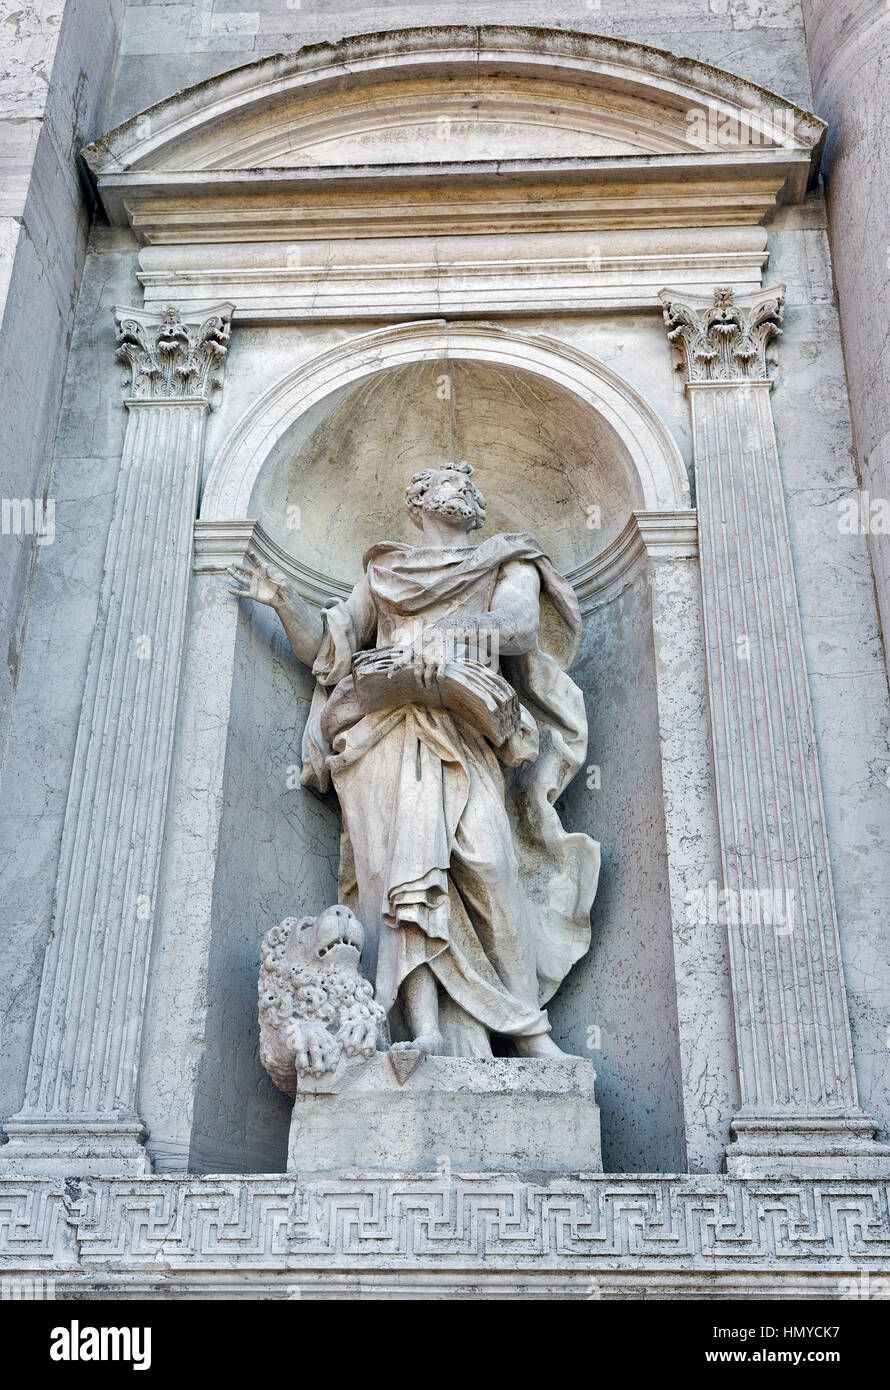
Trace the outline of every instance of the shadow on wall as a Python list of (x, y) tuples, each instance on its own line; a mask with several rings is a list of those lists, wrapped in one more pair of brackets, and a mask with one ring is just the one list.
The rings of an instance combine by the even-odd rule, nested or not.
[(483, 535), (532, 531), (547, 549), (555, 565), (565, 572), (588, 559), (619, 535), (632, 509), (644, 506), (642, 489), (622, 442), (600, 414), (570, 391), (535, 373), (506, 365), (442, 358), (390, 367), (331, 393), (300, 416), (272, 449), (254, 488), (248, 515), (259, 518), (268, 534), (304, 564), (352, 585), (360, 576), (364, 551), (381, 539), (417, 543), (418, 534), (404, 512), (403, 491), (413, 473), (447, 460), (469, 460), (489, 506)]
[(592, 913), (592, 946), (588, 956), (576, 965), (550, 1009), (555, 1039), (570, 1052), (590, 1057), (597, 1071), (596, 1097), (601, 1109), (604, 1171), (619, 1172), (683, 1172), (686, 1167), (676, 993), (655, 680), (655, 663), (649, 587), (640, 577), (609, 603), (584, 616), (584, 641), (573, 676), (584, 691), (589, 724), (588, 763), (561, 798), (560, 809), (568, 829), (586, 831), (601, 842), (602, 870)]
[(284, 1172), (291, 1102), (267, 1077), (258, 1055), (257, 985), (261, 942), (266, 931), (286, 916), (315, 912), (336, 901), (340, 826), (335, 808), (299, 786), (300, 744), (313, 686), (312, 677), (294, 659), (276, 616), (269, 610), (243, 607), (239, 621), (231, 720), (228, 731), (221, 850), (214, 883), (212, 937), (208, 974), (209, 995), (203, 1064), (200, 1071), (189, 1167), (194, 1172)]
[[(574, 672), (586, 695), (590, 732), (588, 762), (559, 803), (566, 826), (600, 838), (604, 865), (592, 917), (593, 942), (590, 954), (575, 967), (550, 1008), (555, 1040), (568, 1051), (590, 1057), (598, 1071), (597, 1096), (602, 1112), (604, 1169), (616, 1172), (677, 1172), (685, 1170), (679, 1051), (649, 596), (646, 581), (638, 580), (609, 604), (586, 616), (584, 644)], [(335, 805), (303, 789), (290, 789), (311, 692), (309, 676), (296, 664), (269, 613), (258, 609), (241, 616), (233, 720), (229, 730), (222, 846), (214, 893), (213, 937), (208, 980), (210, 1003), (190, 1162), (191, 1171), (284, 1172), (291, 1103), (268, 1079), (259, 1060), (256, 994), (260, 943), (267, 928), (285, 916), (313, 912), (335, 901), (340, 826)]]

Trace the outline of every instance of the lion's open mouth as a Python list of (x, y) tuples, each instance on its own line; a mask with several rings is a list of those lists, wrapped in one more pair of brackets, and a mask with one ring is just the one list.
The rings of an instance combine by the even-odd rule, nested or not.
[(357, 951), (359, 950), (357, 943), (352, 939), (348, 937), (343, 937), (332, 941), (318, 949), (317, 954), (319, 958), (322, 958), (333, 949), (339, 946), (345, 946)]

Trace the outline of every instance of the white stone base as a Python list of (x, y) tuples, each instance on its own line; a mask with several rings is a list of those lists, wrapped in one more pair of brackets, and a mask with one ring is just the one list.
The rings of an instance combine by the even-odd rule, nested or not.
[(601, 1172), (600, 1118), (594, 1095), (595, 1070), (587, 1060), (425, 1058), (400, 1080), (388, 1054), (381, 1053), (334, 1076), (335, 1091), (326, 1094), (298, 1092), (289, 1134), (288, 1172), (298, 1174), (359, 1170), (441, 1171), (445, 1169), (563, 1172), (570, 1171)]
[(8, 1120), (4, 1127), (9, 1142), (0, 1147), (0, 1177), (34, 1177), (47, 1176), (76, 1177), (101, 1176), (139, 1178), (152, 1173), (151, 1160), (142, 1142), (145, 1132), (140, 1121), (69, 1121), (53, 1120)]
[(730, 1126), (735, 1141), (727, 1148), (726, 1169), (733, 1176), (756, 1178), (786, 1178), (832, 1176), (881, 1179), (890, 1179), (890, 1146), (874, 1140), (875, 1123), (859, 1112), (844, 1115), (801, 1117), (792, 1123), (785, 1117), (737, 1117)]

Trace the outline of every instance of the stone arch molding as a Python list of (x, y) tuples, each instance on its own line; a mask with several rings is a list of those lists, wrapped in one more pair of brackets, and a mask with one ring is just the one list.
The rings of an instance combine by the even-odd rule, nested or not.
[[(84, 155), (110, 202), (120, 205), (128, 175), (162, 169), (192, 173), (237, 169), (272, 169), (375, 162), (373, 138), (369, 158), (350, 160), (351, 137), (387, 129), (387, 148), (381, 162), (399, 163), (389, 136), (399, 137), (382, 87), (393, 80), (399, 84), (399, 109), (408, 120), (448, 112), (449, 97), (466, 77), (478, 84), (477, 103), (506, 121), (559, 133), (555, 150), (580, 156), (592, 153), (678, 154), (751, 145), (752, 131), (761, 150), (776, 149), (801, 156), (806, 171), (824, 136), (824, 123), (776, 94), (722, 70), (643, 45), (602, 36), (524, 26), (484, 25), (480, 26), (430, 26), (354, 36), (272, 56), (199, 83), (145, 110), (89, 147)], [(702, 106), (715, 113), (715, 122), (690, 145), (687, 112)], [(333, 93), (333, 110), (316, 104)]]
[(690, 507), (689, 483), (683, 459), (674, 437), (651, 405), (621, 376), (597, 360), (560, 341), (541, 335), (531, 335), (484, 323), (450, 324), (441, 319), (392, 327), (358, 335), (298, 367), (263, 394), (233, 428), (213, 462), (204, 488), (199, 523), (241, 522), (250, 516), (251, 501), (258, 479), (277, 442), (303, 413), (339, 388), (385, 370), (415, 362), (449, 359), (495, 364), (539, 375), (571, 392), (597, 412), (614, 431), (637, 478), (646, 512), (684, 511)]

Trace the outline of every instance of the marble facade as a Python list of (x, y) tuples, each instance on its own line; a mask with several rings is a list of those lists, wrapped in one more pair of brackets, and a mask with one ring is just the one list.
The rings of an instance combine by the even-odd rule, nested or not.
[[(197, 3), (170, 20), (199, 24), (191, 57), (149, 48), (159, 5), (129, 6), (112, 107), (122, 122), (83, 151), (107, 224), (94, 228), (73, 327), (53, 468), (58, 538), (38, 556), (0, 807), (10, 845), (0, 959), (9, 964), (0, 1158), (0, 1266), (59, 1271), (70, 1286), (278, 1295), (311, 1267), (331, 1285), (456, 1296), (487, 1278), (490, 1291), (588, 1297), (848, 1296), (857, 1279), (890, 1277), (890, 938), (887, 933), (888, 693), (867, 536), (839, 528), (839, 502), (857, 494), (850, 417), (819, 174), (827, 127), (814, 114), (796, 5), (776, 5), (775, 96), (725, 65), (667, 54), (654, 27), (595, 35), (503, 23), (394, 29), (227, 61), (250, 30)], [(555, 1041), (596, 1066), (596, 1093), (548, 1078), (535, 1098), (567, 1132), (551, 1161), (507, 1131), (496, 1156), (473, 1147), (475, 1082), (429, 1058), (466, 1111), (448, 1145), (416, 1154), (383, 1127), (370, 1147), (306, 1134), (260, 1066), (256, 987), (262, 937), (277, 920), (337, 902), (338, 807), (300, 788), (300, 741), (314, 685), (264, 610), (243, 611), (226, 596), (226, 570), (251, 553), (278, 569), (315, 610), (345, 595), (371, 542), (409, 537), (397, 504), (405, 475), (447, 458), (478, 460), (493, 532), (533, 532), (575, 588), (585, 632), (573, 674), (588, 707), (588, 760), (559, 800), (562, 821), (603, 845), (592, 945), (549, 1006)], [(386, 1075), (374, 1092), (426, 1113), (437, 1086)], [(733, 5), (734, 24), (767, 46), (752, 5)], [(145, 53), (145, 101), (133, 102), (133, 66)]]

